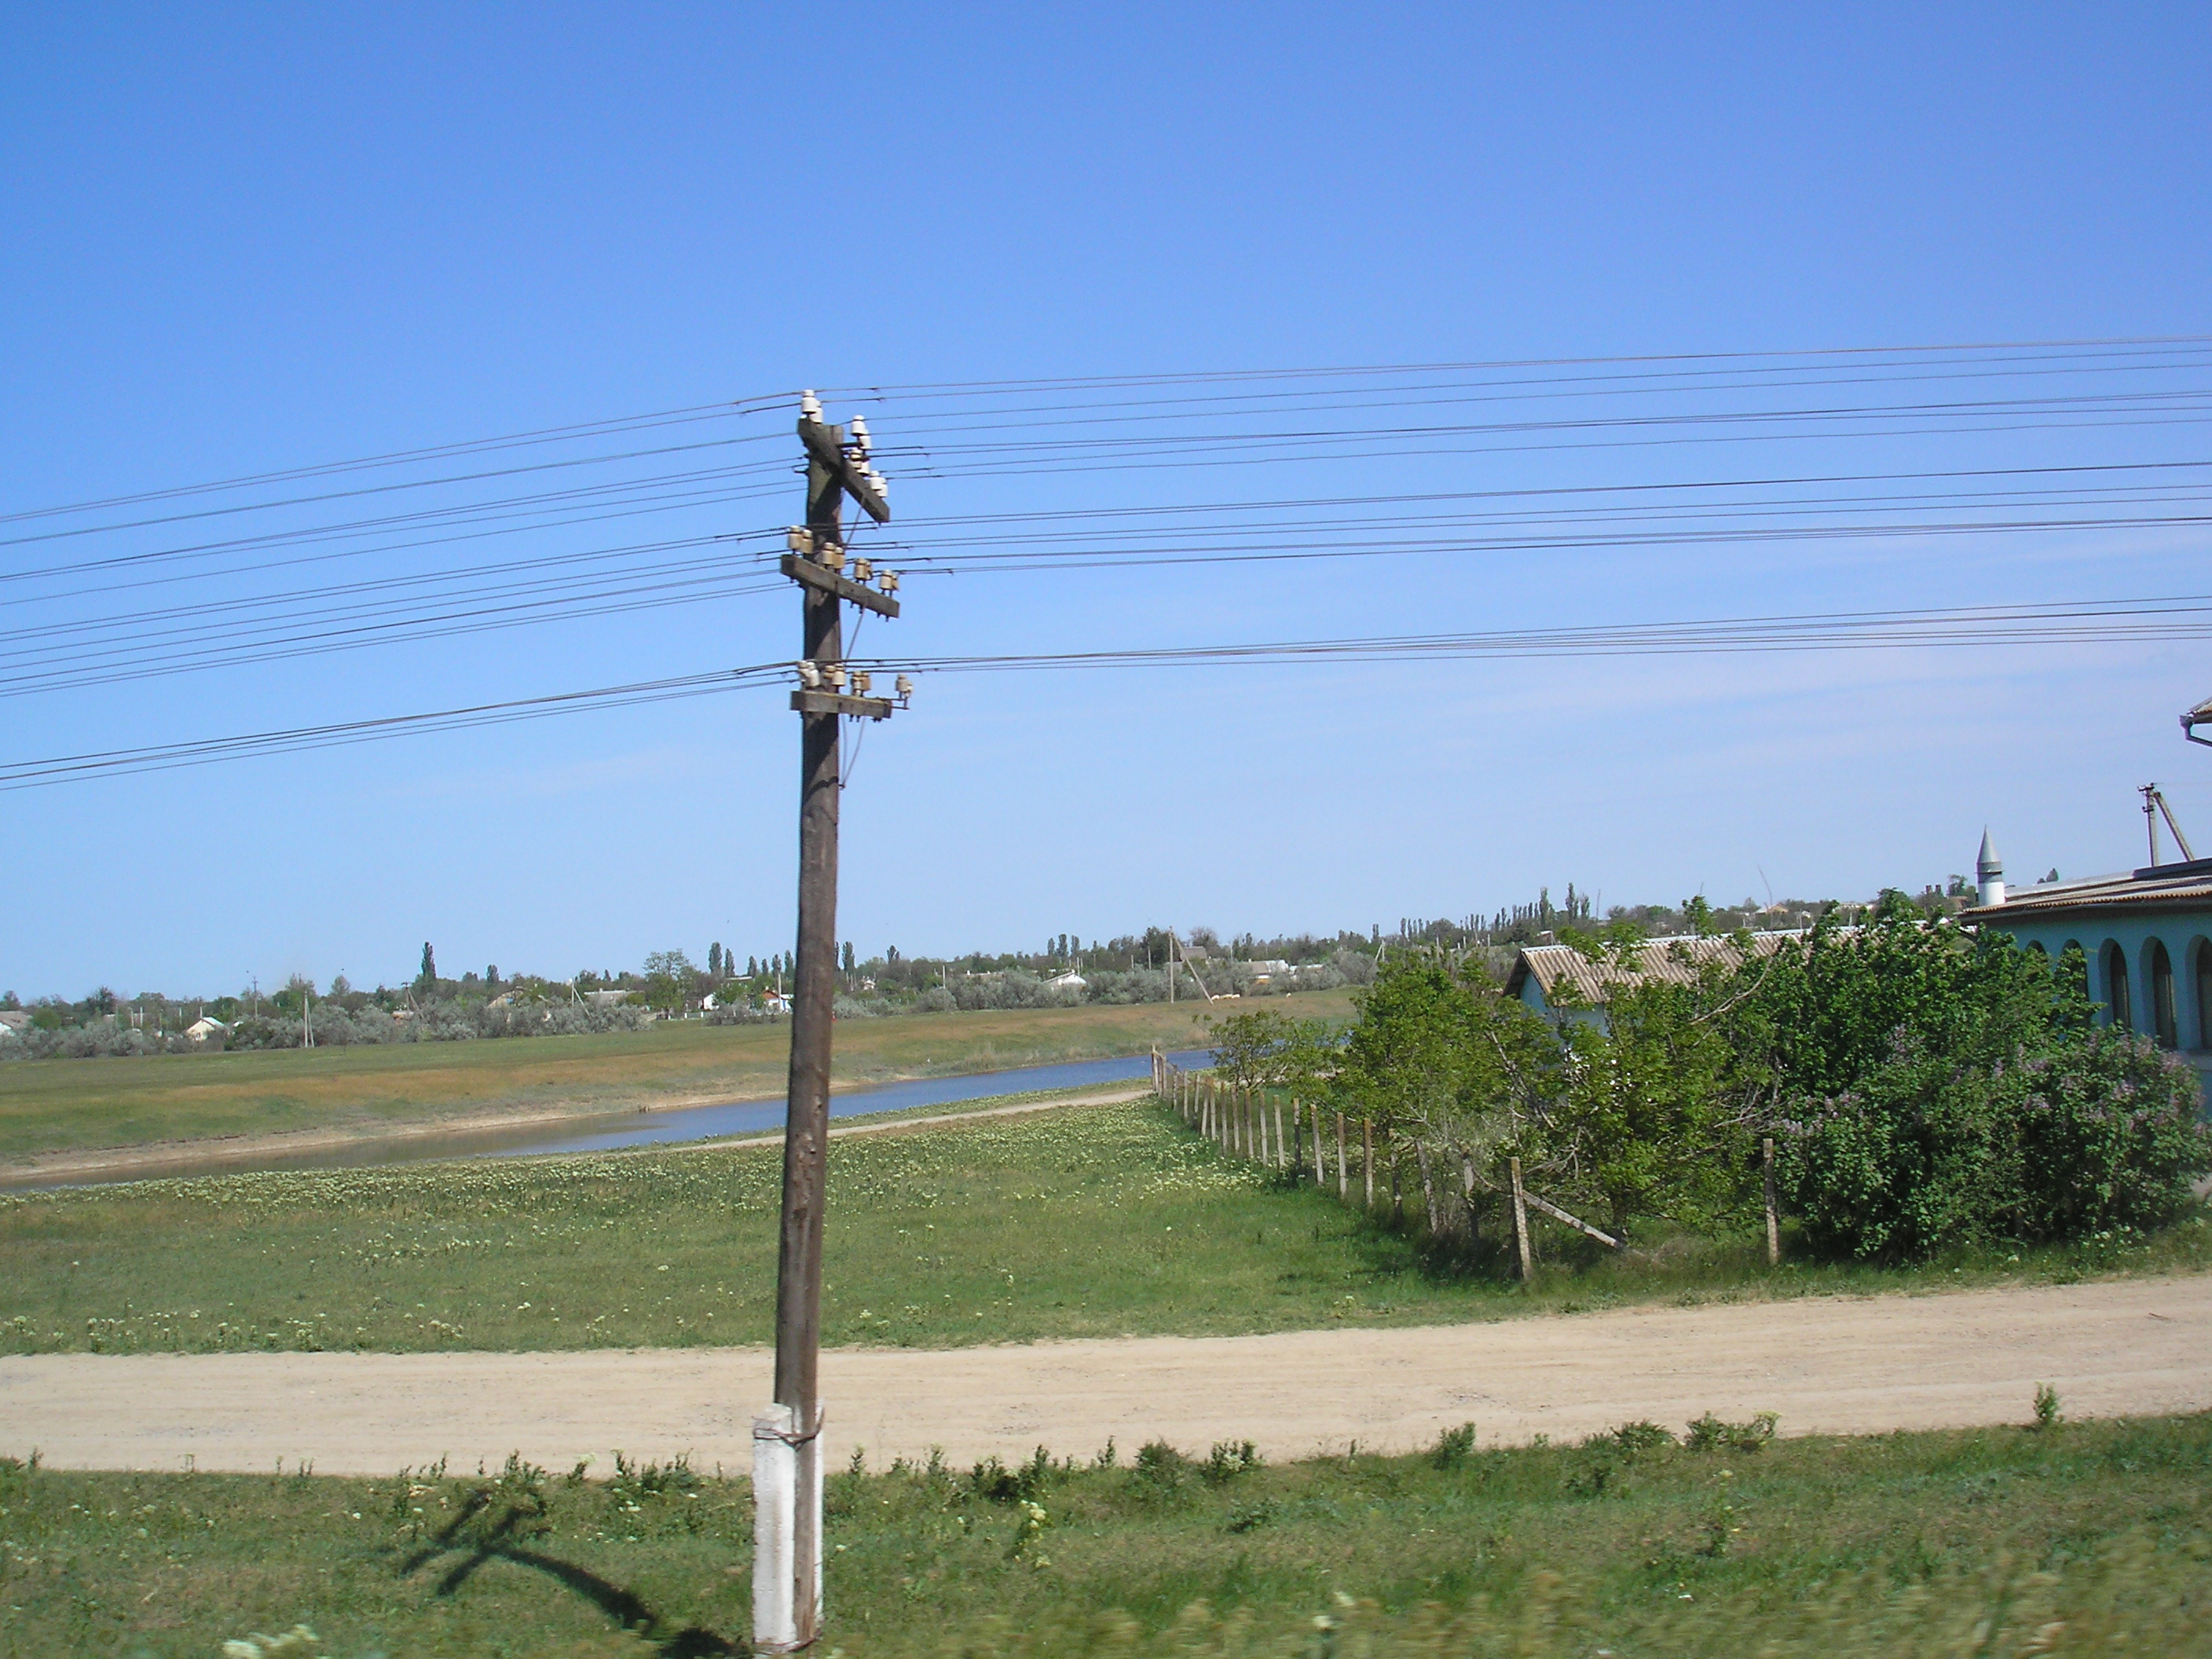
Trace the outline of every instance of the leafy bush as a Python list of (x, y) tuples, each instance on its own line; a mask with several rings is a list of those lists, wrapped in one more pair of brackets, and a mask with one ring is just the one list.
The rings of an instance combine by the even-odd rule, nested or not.
[(2061, 1242), (2118, 1227), (2148, 1229), (2175, 1221), (2191, 1206), (2191, 1177), (2212, 1164), (2212, 1132), (2202, 1120), (2199, 1089), (2190, 1067), (2129, 1033), (2090, 1029), (2038, 1054), (1963, 1060), (1932, 1054), (1918, 1034), (1902, 1034), (1890, 1059), (1851, 1091), (1817, 1103), (1788, 1146), (1783, 1166), (1794, 1203), (1815, 1247), (1870, 1260), (1907, 1261), (1954, 1245)]
[(1747, 1454), (1760, 1451), (1773, 1439), (1779, 1417), (1774, 1413), (1760, 1413), (1746, 1423), (1729, 1423), (1708, 1412), (1689, 1425), (1682, 1443), (1692, 1452), (1728, 1451)]
[(2157, 1227), (2179, 1218), (2192, 1205), (2191, 1179), (2212, 1165), (2212, 1132), (2203, 1119), (2200, 1086), (2189, 1066), (2141, 1037), (2094, 1030), (2051, 1056), (2033, 1061), (2024, 1069), (2015, 1123), (2022, 1201), (2008, 1231), (2026, 1242), (2078, 1238), (2106, 1229)]
[(1475, 1449), (1477, 1431), (1475, 1423), (1470, 1422), (1442, 1431), (1429, 1455), (1432, 1467), (1439, 1470), (1449, 1471), (1459, 1468), (1468, 1461)]

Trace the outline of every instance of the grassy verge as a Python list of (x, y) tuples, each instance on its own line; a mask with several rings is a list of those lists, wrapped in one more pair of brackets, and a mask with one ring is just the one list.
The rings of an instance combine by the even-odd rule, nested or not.
[[(356, 1129), (529, 1110), (611, 1111), (677, 1101), (764, 1097), (781, 1094), (787, 1066), (788, 1024), (720, 1027), (696, 1022), (665, 1022), (637, 1033), (106, 1060), (0, 1062), (0, 1161), (58, 1151), (331, 1127)], [(977, 1072), (1143, 1052), (1151, 1044), (1187, 1048), (1202, 1042), (1201, 1018), (1187, 1006), (1145, 1005), (909, 1016), (842, 1022), (837, 1030), (836, 1079), (841, 1085)], [(1288, 996), (1281, 1005), (1301, 1017), (1346, 1018), (1351, 1008), (1346, 991)]]
[[(2155, 1239), (2108, 1239), (2022, 1257), (1948, 1260), (1905, 1272), (1802, 1264), (1769, 1271), (1754, 1242), (1666, 1241), (1622, 1261), (1552, 1234), (1545, 1273), (1523, 1288), (1492, 1261), (1433, 1262), (1406, 1236), (1222, 1154), (1148, 1102), (952, 1124), (831, 1143), (823, 1329), (828, 1342), (922, 1346), (1128, 1334), (1223, 1334), (1350, 1323), (1431, 1323), (1639, 1301), (1877, 1291), (2212, 1267), (2212, 1228), (2200, 1219)], [(0, 1199), (0, 1352), (294, 1349), (527, 1350), (760, 1342), (770, 1337), (781, 1153), (760, 1144), (680, 1151), (253, 1175), (63, 1190)]]
[[(1887, 1656), (2199, 1655), (2212, 1587), (2212, 1418), (2020, 1429), (1681, 1446), (1639, 1425), (1579, 1446), (1249, 1466), (1232, 1447), (1188, 1457), (1160, 1447), (1074, 1466), (842, 1474), (830, 1480), (828, 1651), (868, 1656)], [(11, 1656), (209, 1656), (224, 1642), (307, 1626), (289, 1656), (691, 1656), (743, 1650), (747, 1627), (749, 1501), (744, 1484), (653, 1468), (591, 1481), (511, 1466), (503, 1476), (401, 1475), (384, 1480), (57, 1473), (0, 1463), (0, 1648)]]

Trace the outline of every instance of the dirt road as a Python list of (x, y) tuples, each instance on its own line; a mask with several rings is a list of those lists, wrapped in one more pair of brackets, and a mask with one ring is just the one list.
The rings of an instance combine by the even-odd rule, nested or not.
[[(1939, 1295), (1626, 1310), (1446, 1328), (1321, 1331), (1239, 1338), (1097, 1340), (940, 1352), (838, 1350), (823, 1359), (832, 1457), (841, 1465), (860, 1443), (876, 1463), (939, 1445), (958, 1463), (994, 1452), (1012, 1460), (1037, 1445), (1088, 1455), (1112, 1436), (1125, 1453), (1156, 1437), (1200, 1452), (1216, 1440), (1251, 1438), (1278, 1460), (1346, 1446), (1400, 1450), (1430, 1442), (1442, 1426), (1475, 1420), (1485, 1444), (1577, 1437), (1637, 1418), (1678, 1425), (1709, 1409), (1732, 1419), (1773, 1409), (1786, 1434), (2024, 1422), (2039, 1382), (2057, 1388), (2070, 1414), (2105, 1416), (2212, 1409), (2212, 1275)], [(457, 1469), (500, 1462), (511, 1449), (546, 1466), (689, 1453), (698, 1468), (750, 1466), (750, 1411), (769, 1392), (769, 1354), (750, 1349), (543, 1354), (106, 1356), (0, 1358), (0, 1451), (75, 1468), (261, 1470), (307, 1459), (323, 1473), (385, 1474), (448, 1455)]]

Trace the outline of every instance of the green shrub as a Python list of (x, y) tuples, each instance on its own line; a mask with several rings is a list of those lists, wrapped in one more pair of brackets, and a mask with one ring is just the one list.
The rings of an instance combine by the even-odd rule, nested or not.
[(1449, 1471), (1462, 1466), (1471, 1457), (1475, 1447), (1477, 1426), (1470, 1422), (1442, 1431), (1429, 1455), (1432, 1466), (1439, 1470)]

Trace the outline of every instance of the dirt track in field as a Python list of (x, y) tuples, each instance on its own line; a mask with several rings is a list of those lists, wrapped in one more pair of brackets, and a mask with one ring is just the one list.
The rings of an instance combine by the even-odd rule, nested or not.
[[(1407, 1449), (1431, 1442), (1441, 1428), (1473, 1419), (1485, 1444), (1577, 1437), (1639, 1418), (1677, 1426), (1710, 1409), (1730, 1419), (1778, 1411), (1784, 1434), (2023, 1423), (2038, 1382), (2052, 1384), (2075, 1416), (2153, 1414), (2212, 1408), (2212, 1275), (1939, 1294), (1620, 1310), (1452, 1327), (1304, 1332), (1253, 1337), (1095, 1340), (938, 1352), (838, 1349), (822, 1362), (833, 1465), (864, 1443), (874, 1465), (940, 1445), (955, 1462), (1030, 1451), (1091, 1454), (1112, 1436), (1125, 1455), (1156, 1437), (1200, 1453), (1215, 1441), (1251, 1439), (1275, 1460), (1344, 1449)], [(21, 1456), (36, 1447), (57, 1467), (258, 1471), (307, 1460), (321, 1473), (386, 1474), (449, 1457), (455, 1470), (498, 1465), (511, 1449), (547, 1467), (688, 1453), (700, 1469), (749, 1468), (750, 1409), (769, 1393), (770, 1357), (762, 1349), (520, 1354), (125, 1356), (61, 1355), (0, 1358), (0, 1451)]]

